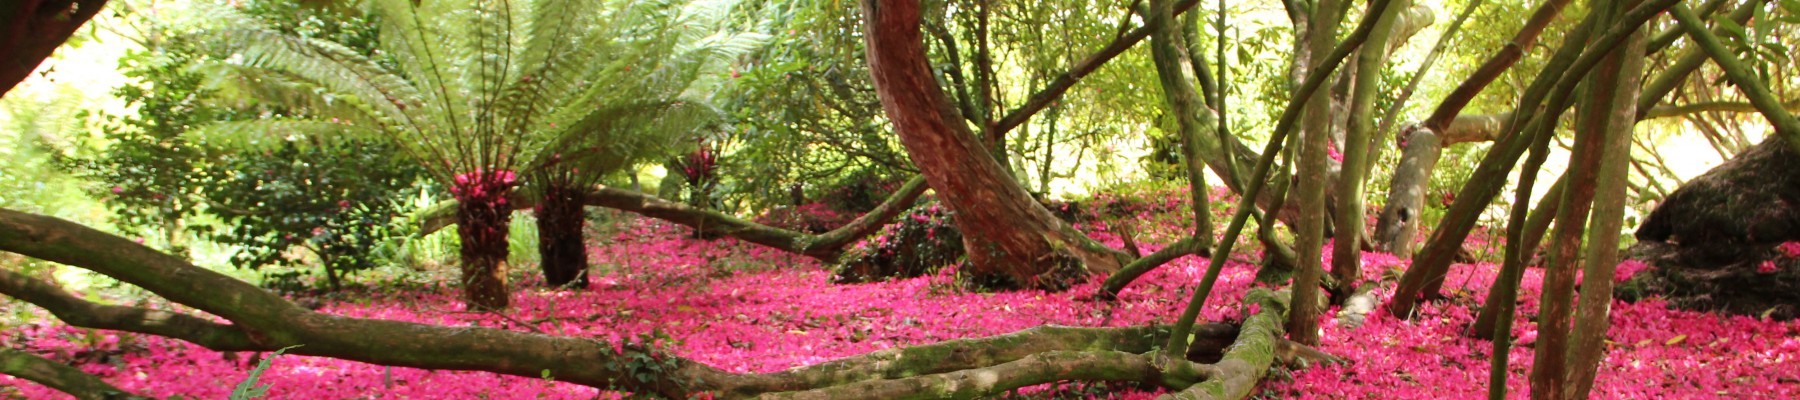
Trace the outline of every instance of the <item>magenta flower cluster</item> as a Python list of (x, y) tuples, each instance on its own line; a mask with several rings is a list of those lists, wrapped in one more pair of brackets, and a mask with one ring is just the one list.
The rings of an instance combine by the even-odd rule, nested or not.
[(456, 199), (463, 202), (486, 204), (491, 203), (498, 205), (506, 205), (505, 195), (517, 183), (517, 176), (515, 172), (506, 170), (488, 171), (477, 169), (476, 171), (455, 175), (450, 190)]

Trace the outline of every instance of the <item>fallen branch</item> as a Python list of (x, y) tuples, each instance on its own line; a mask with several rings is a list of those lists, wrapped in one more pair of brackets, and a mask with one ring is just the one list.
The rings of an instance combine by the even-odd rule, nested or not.
[(1178, 392), (1161, 396), (1158, 400), (1175, 399), (1186, 400), (1209, 399), (1239, 399), (1247, 397), (1264, 376), (1275, 359), (1276, 351), (1283, 336), (1290, 291), (1272, 292), (1265, 289), (1255, 289), (1245, 296), (1245, 303), (1257, 305), (1260, 310), (1246, 319), (1237, 339), (1230, 349), (1218, 363), (1213, 364), (1218, 370), (1212, 379), (1192, 385)]
[(146, 397), (137, 396), (109, 384), (92, 375), (83, 372), (78, 369), (29, 353), (13, 349), (0, 347), (0, 373), (25, 379), (63, 392), (82, 400), (141, 399)]
[[(697, 208), (631, 190), (601, 186), (586, 196), (586, 204), (631, 212), (683, 225), (703, 232), (724, 235), (829, 262), (836, 262), (847, 246), (877, 230), (909, 207), (929, 188), (922, 177), (914, 177), (876, 208), (841, 227), (816, 235), (764, 225), (715, 211)], [(447, 201), (423, 209), (416, 213), (414, 218), (420, 228), (419, 235), (425, 235), (454, 224), (455, 201)], [(533, 209), (538, 199), (522, 196), (516, 196), (508, 201), (516, 210)]]
[[(228, 325), (174, 312), (94, 304), (17, 273), (0, 273), (0, 292), (45, 307), (72, 325), (123, 330), (189, 341), (214, 350), (268, 351), (300, 344), (292, 353), (384, 365), (431, 369), (479, 371), (536, 378), (548, 370), (557, 380), (601, 388), (682, 399), (698, 393), (713, 393), (729, 399), (783, 392), (801, 392), (860, 384), (880, 387), (901, 382), (964, 382), (969, 373), (1001, 372), (1013, 378), (972, 391), (955, 390), (935, 393), (994, 393), (1032, 382), (1077, 379), (1124, 379), (1185, 389), (1185, 382), (1223, 380), (1225, 387), (1237, 388), (1241, 381), (1255, 382), (1273, 357), (1279, 331), (1270, 331), (1258, 321), (1280, 321), (1284, 307), (1268, 301), (1266, 290), (1252, 292), (1262, 311), (1243, 330), (1213, 323), (1196, 328), (1195, 358), (1229, 347), (1216, 367), (1180, 360), (1158, 374), (1140, 374), (1138, 359), (1168, 338), (1168, 327), (1101, 328), (1042, 327), (995, 337), (958, 340), (885, 351), (768, 374), (735, 374), (644, 346), (479, 327), (450, 327), (326, 315), (308, 310), (264, 290), (113, 235), (55, 218), (0, 209), (0, 250), (95, 271), (145, 289), (166, 299), (229, 320)], [(1045, 375), (1050, 366), (1121, 366), (1122, 371), (1069, 371)], [(631, 359), (659, 360), (660, 370), (633, 370)], [(879, 398), (884, 391), (856, 391), (852, 397)], [(1242, 354), (1247, 351), (1264, 353), (1253, 357)], [(1256, 374), (1248, 378), (1236, 376), (1240, 372)], [(1235, 343), (1226, 339), (1235, 330)]]

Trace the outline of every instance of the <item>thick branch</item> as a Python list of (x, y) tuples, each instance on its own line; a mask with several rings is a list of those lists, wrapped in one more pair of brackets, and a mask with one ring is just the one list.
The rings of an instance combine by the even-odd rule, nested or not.
[(843, 226), (817, 236), (755, 223), (714, 211), (699, 209), (645, 194), (622, 189), (603, 187), (588, 195), (588, 204), (627, 211), (684, 225), (701, 231), (727, 235), (751, 242), (798, 254), (809, 256), (828, 262), (836, 262), (845, 247), (875, 231), (912, 205), (928, 187), (922, 177), (915, 177), (875, 209)]
[(81, 26), (93, 17), (105, 4), (107, 0), (23, 0), (10, 2), (0, 7), (0, 21), (4, 21), (4, 28), (0, 28), (0, 95), (4, 95), (25, 79)]
[(1442, 132), (1470, 101), (1503, 73), (1520, 60), (1527, 50), (1534, 46), (1539, 36), (1548, 25), (1553, 22), (1570, 1), (1566, 0), (1545, 0), (1526, 23), (1505, 46), (1494, 54), (1472, 73), (1443, 100), (1423, 125), (1435, 132)]
[(85, 328), (126, 331), (168, 337), (191, 342), (213, 350), (224, 351), (269, 350), (254, 343), (244, 331), (230, 325), (215, 323), (201, 318), (174, 312), (135, 307), (99, 304), (80, 299), (48, 283), (11, 270), (0, 269), (0, 293), (43, 307), (58, 318), (72, 325)]
[(1122, 267), (1119, 271), (1112, 274), (1103, 282), (1095, 298), (1106, 299), (1115, 298), (1117, 294), (1137, 278), (1162, 265), (1186, 255), (1195, 255), (1203, 257), (1211, 257), (1211, 247), (1202, 242), (1195, 236), (1189, 236), (1167, 246), (1151, 254), (1136, 259)]
[(1147, 356), (1117, 351), (1052, 351), (1033, 354), (1022, 359), (976, 370), (967, 370), (902, 379), (862, 381), (852, 384), (796, 393), (779, 393), (762, 396), (771, 399), (824, 399), (869, 398), (898, 399), (906, 398), (967, 399), (996, 394), (1021, 387), (1067, 380), (1157, 382), (1160, 372)]
[(1279, 339), (1284, 335), (1283, 326), (1288, 307), (1289, 291), (1271, 292), (1265, 289), (1256, 289), (1245, 296), (1245, 303), (1258, 305), (1259, 311), (1246, 319), (1237, 339), (1221, 360), (1213, 365), (1218, 370), (1212, 378), (1173, 394), (1161, 396), (1158, 400), (1173, 399), (1185, 400), (1212, 399), (1239, 399), (1247, 397), (1261, 380), (1275, 360), (1277, 351), (1294, 345), (1283, 345), (1286, 341)]
[(82, 400), (140, 399), (144, 397), (137, 396), (109, 384), (92, 375), (83, 372), (78, 369), (29, 353), (9, 348), (0, 347), (0, 374), (22, 378), (63, 392)]

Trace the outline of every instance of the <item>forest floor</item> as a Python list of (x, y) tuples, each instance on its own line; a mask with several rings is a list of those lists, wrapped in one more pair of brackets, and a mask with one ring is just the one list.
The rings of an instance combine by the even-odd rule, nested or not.
[[(435, 284), (384, 286), (333, 294), (322, 301), (321, 313), (446, 325), (477, 325), (568, 336), (655, 341), (680, 355), (735, 372), (770, 372), (886, 348), (1006, 333), (1041, 325), (1122, 326), (1172, 322), (1205, 268), (1205, 260), (1187, 256), (1146, 275), (1112, 303), (1084, 300), (1097, 288), (1099, 277), (1063, 293), (1026, 292), (978, 293), (959, 288), (951, 270), (933, 276), (854, 285), (832, 285), (830, 272), (813, 261), (734, 240), (694, 240), (682, 228), (646, 218), (629, 218), (597, 239), (591, 254), (598, 273), (589, 289), (578, 291), (539, 290), (527, 271), (515, 271), (513, 306), (504, 316), (461, 311), (456, 289)], [(1595, 398), (1800, 398), (1800, 323), (1673, 310), (1654, 299), (1633, 303), (1615, 302), (1608, 354), (1595, 389)], [(1417, 319), (1399, 320), (1378, 311), (1354, 330), (1323, 316), (1321, 350), (1350, 360), (1350, 364), (1272, 373), (1256, 394), (1261, 397), (1433, 399), (1480, 398), (1486, 390), (1491, 343), (1464, 336), (1498, 266), (1485, 263), (1456, 264), (1445, 283), (1450, 300), (1424, 304)], [(129, 391), (160, 397), (223, 399), (263, 355), (218, 353), (176, 340), (70, 328), (35, 308), (13, 302), (0, 304), (13, 319), (36, 321), (0, 333), (0, 344), (73, 364)], [(509, 377), (486, 373), (393, 368), (325, 358), (278, 356), (259, 382), (270, 385), (269, 399), (403, 398), (582, 399), (616, 395), (544, 378)], [(1531, 361), (1541, 269), (1525, 274), (1508, 384), (1520, 398)], [(1256, 268), (1246, 254), (1227, 264), (1201, 318), (1207, 321), (1239, 321), (1246, 313), (1237, 302), (1251, 285)], [(1030, 398), (1147, 398), (1151, 393), (1117, 385), (1067, 384), (1021, 391)], [(0, 398), (66, 398), (42, 386), (0, 375)], [(1178, 218), (1147, 218), (1153, 228), (1139, 228), (1139, 244), (1168, 243), (1184, 225)], [(1366, 277), (1378, 281), (1407, 265), (1387, 254), (1363, 253)], [(1081, 226), (1109, 245), (1121, 246), (1102, 221)], [(1173, 191), (1151, 198), (1171, 206), (1184, 203)], [(1385, 303), (1392, 282), (1373, 292)], [(1621, 279), (1642, 265), (1627, 261)]]

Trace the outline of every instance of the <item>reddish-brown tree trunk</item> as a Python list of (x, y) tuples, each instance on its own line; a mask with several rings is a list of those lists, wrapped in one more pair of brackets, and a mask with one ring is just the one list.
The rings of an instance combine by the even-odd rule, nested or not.
[[(461, 261), (461, 283), (464, 290), (464, 298), (470, 309), (501, 310), (510, 305), (504, 266), (509, 253), (508, 235), (512, 209), (506, 198), (512, 188), (510, 171), (505, 179), (491, 178), (478, 172), (458, 177), (454, 192), (459, 198), (457, 214)], [(463, 180), (470, 176), (480, 176), (473, 179)]]
[(970, 265), (966, 271), (978, 276), (1007, 277), (1026, 287), (1057, 288), (1063, 283), (1049, 275), (1062, 266), (1081, 265), (1094, 272), (1114, 272), (1121, 263), (1117, 255), (1093, 244), (1037, 204), (978, 141), (935, 81), (923, 43), (919, 0), (864, 0), (866, 43), (871, 74), (884, 108), (909, 155), (941, 200), (955, 212), (955, 221), (964, 234)]
[(82, 25), (93, 17), (105, 4), (107, 0), (13, 0), (0, 7), (0, 21), (4, 21), (4, 28), (0, 28), (0, 95), (8, 92), (32, 72)]

